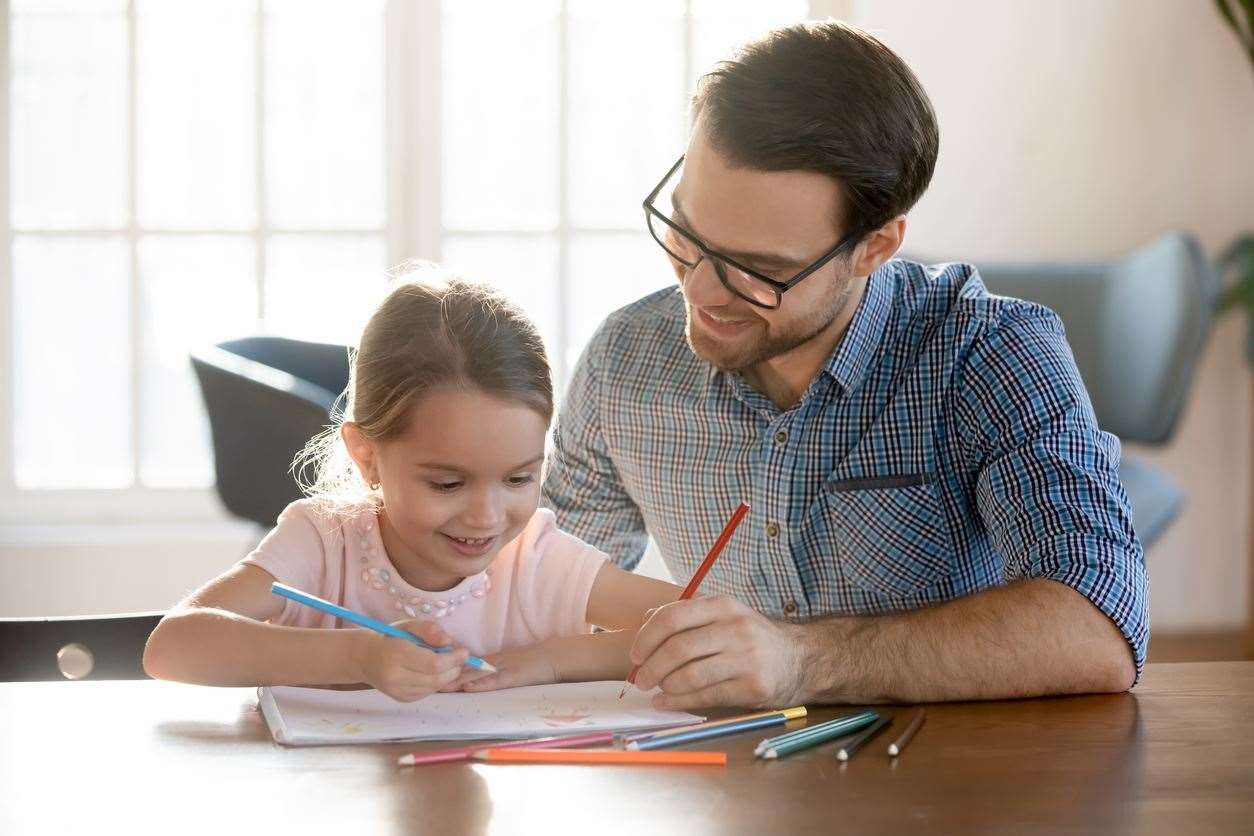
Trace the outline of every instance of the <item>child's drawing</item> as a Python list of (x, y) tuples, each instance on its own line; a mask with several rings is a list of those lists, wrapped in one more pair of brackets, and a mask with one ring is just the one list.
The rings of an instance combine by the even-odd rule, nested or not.
[(382, 741), (526, 738), (551, 734), (560, 729), (598, 730), (636, 730), (696, 722), (702, 718), (682, 712), (657, 711), (650, 703), (651, 695), (632, 688), (622, 701), (617, 698), (622, 682), (594, 682), (535, 686), (487, 692), (435, 694), (413, 703), (399, 703), (374, 690), (340, 691), (308, 688), (278, 687), (260, 689), (261, 707), (277, 741), (293, 745)]

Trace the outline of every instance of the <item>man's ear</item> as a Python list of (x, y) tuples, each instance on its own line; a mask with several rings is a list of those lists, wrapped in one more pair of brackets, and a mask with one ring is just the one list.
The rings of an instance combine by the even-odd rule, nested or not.
[(867, 235), (858, 245), (854, 252), (852, 275), (860, 277), (868, 276), (891, 258), (900, 248), (904, 240), (907, 224), (905, 215), (899, 215)]
[(350, 456), (356, 465), (360, 474), (367, 484), (375, 484), (380, 480), (375, 459), (375, 449), (373, 445), (353, 422), (344, 422), (340, 429), (341, 437)]

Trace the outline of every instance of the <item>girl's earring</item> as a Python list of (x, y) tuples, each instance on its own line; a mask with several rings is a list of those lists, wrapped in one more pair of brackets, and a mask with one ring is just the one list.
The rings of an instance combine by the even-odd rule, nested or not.
[(378, 482), (373, 482), (368, 486), (373, 490), (378, 490), (382, 485)]

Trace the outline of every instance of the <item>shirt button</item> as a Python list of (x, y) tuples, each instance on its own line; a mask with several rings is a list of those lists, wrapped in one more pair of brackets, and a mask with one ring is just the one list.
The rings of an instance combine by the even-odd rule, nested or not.
[(776, 442), (782, 445), (787, 441), (788, 435), (786, 431), (781, 430), (776, 433), (774, 437)]
[(790, 616), (796, 614), (798, 610), (798, 604), (793, 600), (787, 600), (784, 605), (784, 610), (786, 614)]
[(773, 538), (777, 536), (779, 532), (779, 526), (774, 522), (768, 522), (765, 528), (766, 533), (769, 537)]

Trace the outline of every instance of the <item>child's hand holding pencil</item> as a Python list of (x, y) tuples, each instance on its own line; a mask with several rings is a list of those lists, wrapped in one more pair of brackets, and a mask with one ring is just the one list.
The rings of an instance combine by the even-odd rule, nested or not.
[[(460, 648), (447, 652), (438, 652), (398, 638), (361, 629), (357, 637), (355, 659), (362, 681), (398, 701), (413, 702), (443, 689), (461, 676), (469, 654), (466, 649)], [(414, 619), (393, 624), (435, 647), (450, 645), (452, 639), (441, 629), (431, 622)]]

